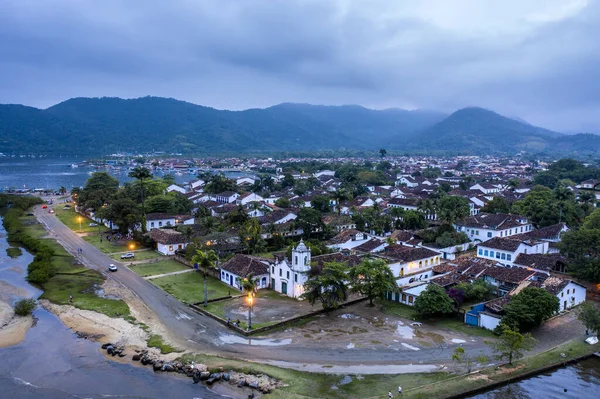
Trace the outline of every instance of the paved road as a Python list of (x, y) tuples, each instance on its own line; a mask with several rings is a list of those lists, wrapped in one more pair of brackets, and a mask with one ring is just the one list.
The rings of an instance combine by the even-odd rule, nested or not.
[[(407, 349), (393, 350), (384, 347), (376, 349), (358, 348), (347, 350), (336, 348), (327, 348), (316, 342), (291, 343), (287, 345), (275, 346), (258, 345), (266, 340), (252, 339), (253, 345), (234, 343), (225, 343), (220, 337), (232, 338), (237, 342), (248, 342), (245, 338), (235, 336), (233, 332), (212, 319), (197, 313), (125, 267), (120, 267), (117, 273), (107, 273), (107, 266), (111, 263), (123, 266), (85, 241), (61, 222), (54, 215), (44, 211), (39, 206), (34, 209), (35, 215), (54, 235), (62, 245), (73, 253), (79, 248), (83, 248), (83, 254), (79, 256), (87, 266), (96, 269), (130, 289), (136, 295), (153, 311), (175, 340), (202, 353), (207, 353), (264, 362), (273, 361), (293, 362), (289, 367), (302, 368), (302, 364), (331, 365), (381, 365), (374, 368), (374, 372), (384, 373), (386, 365), (417, 364), (437, 364), (449, 362), (453, 348), (443, 347), (422, 349), (418, 351)], [(489, 353), (489, 349), (484, 343), (469, 346), (470, 350)]]

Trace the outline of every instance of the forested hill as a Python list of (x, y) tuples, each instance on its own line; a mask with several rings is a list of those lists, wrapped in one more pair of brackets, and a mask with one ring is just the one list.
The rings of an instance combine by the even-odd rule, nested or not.
[(218, 110), (168, 98), (146, 97), (128, 100), (117, 98), (73, 98), (44, 110), (18, 105), (0, 105), (0, 152), (7, 154), (66, 154), (99, 155), (120, 151), (162, 151), (189, 154), (217, 155), (247, 153), (302, 152), (345, 149), (378, 151), (381, 147), (391, 150), (410, 152), (499, 153), (512, 153), (524, 149), (532, 152), (541, 151), (595, 152), (600, 146), (600, 136), (590, 135), (566, 136), (498, 115), (490, 111), (477, 108), (467, 108), (448, 115), (432, 111), (408, 111), (399, 109), (373, 110), (358, 106), (324, 106), (286, 103), (263, 109), (252, 109), (241, 111)]

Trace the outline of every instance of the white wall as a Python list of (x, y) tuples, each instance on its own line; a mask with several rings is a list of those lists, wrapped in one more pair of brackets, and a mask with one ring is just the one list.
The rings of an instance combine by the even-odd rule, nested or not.
[(497, 326), (500, 323), (501, 319), (500, 317), (495, 317), (485, 313), (479, 313), (479, 321), (480, 327), (485, 328), (489, 330), (494, 330)]
[(560, 311), (566, 310), (585, 302), (586, 296), (586, 288), (572, 282), (570, 282), (557, 296), (560, 302)]
[(187, 243), (177, 244), (168, 245), (157, 243), (157, 251), (162, 254), (165, 255), (174, 255), (176, 250), (181, 249), (186, 249), (184, 248), (188, 245)]

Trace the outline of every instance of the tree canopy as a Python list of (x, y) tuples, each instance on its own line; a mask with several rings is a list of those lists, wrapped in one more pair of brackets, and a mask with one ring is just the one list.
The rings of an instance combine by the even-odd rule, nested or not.
[(414, 305), (414, 309), (422, 316), (427, 317), (452, 313), (454, 310), (454, 302), (448, 295), (444, 289), (435, 284), (431, 283), (427, 287), (415, 300)]
[(386, 262), (380, 259), (365, 259), (359, 264), (350, 269), (349, 276), (352, 283), (352, 291), (358, 293), (367, 297), (371, 306), (373, 305), (373, 300), (379, 298), (384, 298), (386, 292), (391, 291), (396, 288), (396, 283), (392, 272)]
[(534, 327), (541, 325), (542, 322), (556, 313), (559, 309), (559, 300), (556, 296), (541, 288), (527, 287), (511, 298), (510, 302), (504, 307), (505, 316), (503, 318), (502, 322), (507, 325), (519, 331), (527, 331)]
[(496, 359), (501, 360), (506, 359), (511, 365), (513, 360), (523, 357), (525, 351), (529, 351), (535, 346), (536, 340), (532, 337), (530, 333), (522, 334), (515, 330), (509, 328), (505, 326), (502, 330), (501, 334), (497, 340), (488, 343), (491, 347)]
[(319, 273), (312, 273), (304, 284), (304, 293), (302, 297), (308, 300), (312, 306), (317, 302), (321, 302), (323, 308), (328, 310), (337, 308), (342, 303), (347, 300), (349, 290), (347, 284), (348, 279), (347, 268), (345, 264), (334, 262), (326, 263)]

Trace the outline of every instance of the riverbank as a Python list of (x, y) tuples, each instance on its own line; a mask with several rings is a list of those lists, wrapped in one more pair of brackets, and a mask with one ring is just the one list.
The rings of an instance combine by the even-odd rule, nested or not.
[(33, 320), (32, 316), (16, 316), (12, 306), (8, 303), (0, 300), (0, 348), (16, 345), (24, 340), (27, 332), (33, 324)]

